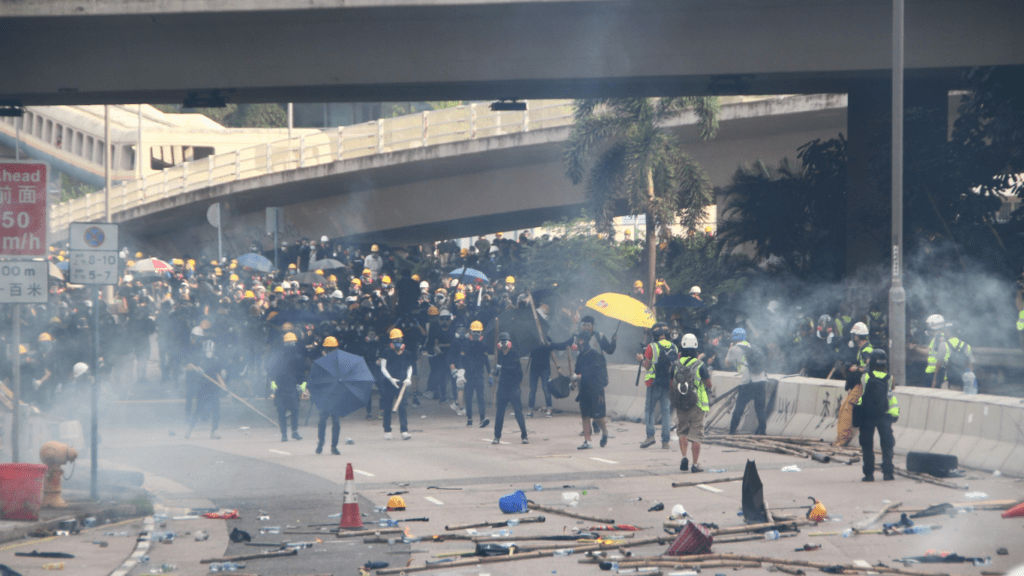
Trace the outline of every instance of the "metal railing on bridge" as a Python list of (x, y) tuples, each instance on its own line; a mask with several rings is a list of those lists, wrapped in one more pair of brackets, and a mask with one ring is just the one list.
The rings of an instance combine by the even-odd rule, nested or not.
[[(114, 186), (110, 191), (110, 210), (113, 214), (203, 188), (266, 175), (363, 157), (443, 144), (500, 136), (534, 130), (567, 126), (572, 123), (572, 100), (530, 102), (528, 110), (493, 112), (484, 104), (473, 104), (324, 130), (320, 133), (290, 138), (215, 155), (166, 169), (156, 175)], [(54, 240), (65, 238), (71, 222), (102, 220), (105, 214), (104, 195), (101, 191), (49, 207), (50, 238)]]

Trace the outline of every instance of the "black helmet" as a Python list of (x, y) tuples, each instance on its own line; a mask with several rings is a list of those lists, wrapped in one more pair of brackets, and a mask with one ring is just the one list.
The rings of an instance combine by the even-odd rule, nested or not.
[(509, 333), (505, 332), (501, 332), (498, 336), (498, 341), (511, 341), (511, 337)]
[(887, 353), (882, 349), (874, 349), (871, 354), (870, 359), (870, 368), (873, 370), (880, 370), (887, 371), (888, 363)]
[(661, 337), (667, 335), (669, 331), (668, 325), (664, 322), (657, 322), (652, 328), (652, 334), (655, 339), (661, 339)]

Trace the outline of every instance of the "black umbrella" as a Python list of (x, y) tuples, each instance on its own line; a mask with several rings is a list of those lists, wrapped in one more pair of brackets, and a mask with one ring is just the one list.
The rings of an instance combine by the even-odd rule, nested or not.
[(325, 276), (317, 274), (314, 272), (304, 272), (293, 275), (287, 276), (286, 275), (285, 280), (294, 281), (304, 285), (322, 284), (326, 284), (328, 281)]
[(344, 267), (344, 264), (335, 259), (327, 258), (322, 260), (318, 260), (309, 264), (308, 267), (309, 270), (331, 270)]
[(310, 370), (307, 381), (311, 397), (321, 413), (342, 417), (367, 406), (375, 379), (362, 357), (339, 350), (335, 350), (315, 361)]
[(674, 294), (660, 298), (656, 301), (655, 306), (659, 308), (701, 308), (707, 305), (704, 302), (694, 297), (687, 294)]

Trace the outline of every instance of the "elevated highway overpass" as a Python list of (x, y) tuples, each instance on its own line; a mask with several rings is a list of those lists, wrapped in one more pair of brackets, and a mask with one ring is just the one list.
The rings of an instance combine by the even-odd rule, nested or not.
[[(112, 221), (121, 223), (121, 235), (135, 244), (178, 253), (216, 244), (216, 231), (205, 221), (205, 212), (214, 201), (226, 204), (225, 246), (228, 252), (246, 251), (253, 240), (265, 241), (265, 207), (281, 206), (284, 214), (283, 240), (325, 235), (406, 243), (481, 234), (500, 229), (527, 228), (577, 213), (583, 204), (583, 186), (573, 186), (565, 176), (561, 155), (572, 121), (571, 101), (535, 101), (526, 112), (492, 112), (484, 105), (471, 105), (333, 129), (246, 148), (173, 167), (138, 181), (122, 183), (111, 190)], [(761, 159), (771, 163), (795, 154), (797, 147), (815, 138), (831, 138), (846, 130), (846, 97), (842, 95), (808, 95), (735, 100), (723, 106), (718, 138), (701, 142), (692, 115), (678, 118), (671, 125), (717, 186), (726, 185), (739, 164)], [(101, 192), (51, 207), (51, 238), (65, 238), (69, 222), (101, 220), (106, 210)]]

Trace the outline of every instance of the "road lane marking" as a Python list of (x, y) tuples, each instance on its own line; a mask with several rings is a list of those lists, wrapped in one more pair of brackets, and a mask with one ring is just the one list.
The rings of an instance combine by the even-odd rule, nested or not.
[[(486, 439), (481, 439), (482, 441), (490, 443), (493, 442), (493, 439), (488, 439), (484, 438)], [(500, 441), (499, 440), (500, 444), (508, 445), (511, 443), (504, 441)]]
[(715, 487), (704, 484), (701, 484), (697, 485), (698, 488), (703, 490), (715, 493), (719, 493), (723, 492), (723, 490)]
[(618, 462), (605, 459), (596, 457), (590, 457), (591, 460), (597, 461), (610, 464), (618, 464)]
[(437, 505), (444, 505), (444, 502), (441, 501), (433, 497), (425, 497), (426, 500), (433, 503)]
[(353, 471), (354, 473), (369, 477), (375, 477), (375, 474), (370, 473), (362, 470), (354, 469)]
[(292, 455), (288, 452), (282, 451), (274, 449), (269, 449), (269, 452), (284, 455)]

